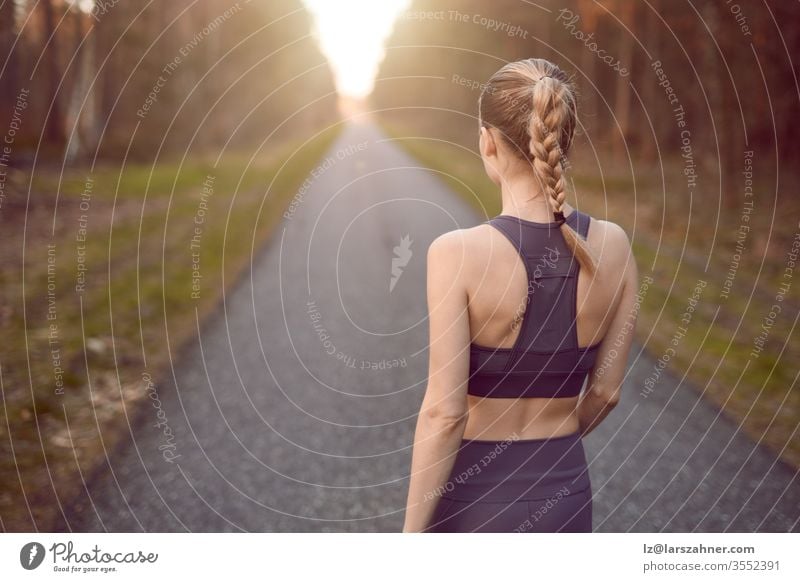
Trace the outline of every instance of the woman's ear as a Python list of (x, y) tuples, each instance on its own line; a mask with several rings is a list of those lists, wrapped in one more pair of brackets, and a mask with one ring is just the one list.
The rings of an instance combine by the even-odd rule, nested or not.
[(500, 185), (500, 174), (498, 170), (498, 158), (497, 143), (493, 134), (488, 127), (482, 126), (480, 129), (479, 148), (485, 170), (489, 178), (496, 184)]
[(479, 147), (481, 155), (485, 158), (497, 157), (497, 149), (494, 137), (486, 126), (481, 126), (480, 131)]

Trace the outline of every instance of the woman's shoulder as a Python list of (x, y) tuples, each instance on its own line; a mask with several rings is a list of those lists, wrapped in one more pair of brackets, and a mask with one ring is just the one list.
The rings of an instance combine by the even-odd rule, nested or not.
[(608, 220), (603, 220), (592, 217), (590, 223), (588, 234), (589, 242), (599, 243), (604, 248), (612, 252), (629, 250), (631, 246), (630, 240), (627, 233), (623, 227), (616, 223)]
[(603, 272), (622, 276), (631, 270), (627, 268), (631, 264), (635, 265), (635, 259), (633, 253), (631, 240), (624, 228), (615, 222), (592, 218), (588, 233), (587, 242), (593, 253), (597, 257)]
[(428, 251), (429, 255), (439, 253), (448, 255), (452, 257), (452, 253), (460, 253), (471, 254), (485, 247), (487, 240), (497, 231), (485, 222), (476, 226), (448, 231), (435, 238), (431, 243)]
[(440, 235), (433, 240), (428, 248), (427, 257), (429, 266), (438, 269), (452, 269), (457, 272), (459, 278), (464, 277), (468, 279), (487, 262), (487, 250), (492, 248), (492, 237), (500, 233), (487, 224), (483, 223), (476, 226), (448, 231)]

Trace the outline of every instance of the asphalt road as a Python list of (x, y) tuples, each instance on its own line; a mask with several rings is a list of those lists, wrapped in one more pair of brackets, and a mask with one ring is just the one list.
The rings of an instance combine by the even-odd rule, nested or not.
[[(252, 269), (225, 298), (222, 309), (205, 322), (195, 342), (182, 351), (173, 376), (155, 386), (164, 413), (159, 428), (155, 410), (146, 409), (126, 444), (111, 454), (110, 469), (96, 472), (87, 482), (86, 493), (66, 504), (66, 519), (54, 523), (54, 531), (398, 531), (402, 524), (415, 414), (424, 391), (427, 372), (425, 278), (426, 248), (439, 233), (476, 224), (480, 219), (432, 173), (419, 166), (371, 123), (349, 125), (333, 146), (309, 188), (295, 199), (292, 212), (265, 247), (253, 256)], [(799, 531), (800, 489), (797, 473), (743, 435), (733, 423), (699, 397), (696, 390), (667, 373), (646, 398), (639, 393), (645, 378), (653, 371), (654, 361), (637, 344), (631, 356), (632, 369), (619, 408), (585, 440), (594, 490), (594, 527), (598, 531)], [(165, 419), (174, 436), (168, 448), (163, 429)]]

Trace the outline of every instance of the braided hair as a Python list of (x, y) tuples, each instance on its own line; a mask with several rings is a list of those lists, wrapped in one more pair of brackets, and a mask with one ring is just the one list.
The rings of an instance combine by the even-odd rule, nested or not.
[(531, 58), (506, 64), (492, 76), (484, 86), (479, 99), (479, 112), (481, 125), (496, 128), (517, 156), (529, 162), (539, 182), (567, 244), (583, 268), (591, 274), (596, 273), (596, 262), (586, 242), (564, 219), (562, 209), (565, 198), (564, 174), (567, 154), (571, 146), (577, 121), (576, 92), (574, 85), (564, 72), (554, 64), (544, 59)]

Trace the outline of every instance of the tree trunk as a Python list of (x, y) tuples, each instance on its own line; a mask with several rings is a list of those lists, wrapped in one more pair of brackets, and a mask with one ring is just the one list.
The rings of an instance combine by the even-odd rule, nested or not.
[[(641, 129), (641, 154), (644, 161), (653, 162), (657, 160), (658, 146), (658, 137), (666, 135), (662, 130), (664, 117), (656, 112), (667, 109), (658, 101), (659, 97), (657, 80), (647, 62), (641, 72), (642, 86), (642, 98), (645, 109), (643, 116), (645, 116), (644, 123)], [(659, 8), (659, 0), (650, 0), (650, 6), (646, 12), (645, 35), (643, 41), (653, 60), (657, 60), (660, 53), (659, 35), (661, 24), (658, 14)]]
[[(631, 108), (631, 97), (632, 89), (630, 85), (631, 73), (626, 76), (616, 73), (615, 108), (614, 112), (618, 122), (618, 137), (613, 141), (616, 158), (626, 157), (628, 148), (626, 144), (631, 138), (630, 112)], [(616, 14), (621, 22), (631, 30), (630, 32), (620, 27), (619, 34), (619, 52), (618, 56), (621, 66), (631, 71), (632, 67), (634, 42), (633, 36), (635, 32), (633, 28), (636, 4), (632, 2), (622, 2)]]
[(0, 4), (0, 61), (8, 59), (0, 80), (0, 114), (5, 121), (8, 117), (8, 109), (15, 99), (18, 90), (17, 81), (17, 58), (18, 46), (12, 50), (16, 36), (16, 32), (13, 2), (7, 1)]
[[(580, 65), (583, 75), (586, 80), (585, 85), (587, 90), (583, 104), (584, 108), (584, 120), (599, 120), (603, 118), (598, 114), (604, 106), (599, 96), (603, 93), (603, 85), (596, 72), (596, 55), (581, 45), (580, 49)], [(597, 27), (599, 19), (598, 13), (601, 9), (590, 0), (578, 0), (576, 7), (580, 17), (580, 27), (585, 34), (597, 34)], [(605, 134), (605, 127), (591, 127), (587, 126), (586, 130), (592, 140), (594, 135), (599, 136)]]
[(59, 41), (58, 37), (55, 33), (56, 19), (52, 0), (43, 0), (42, 5), (45, 24), (45, 35), (49, 42), (44, 59), (44, 73), (47, 78), (44, 85), (49, 88), (50, 106), (50, 111), (46, 120), (45, 135), (49, 146), (61, 149), (65, 142), (65, 137), (63, 113), (58, 92), (60, 77), (58, 58), (59, 53), (58, 49)]

